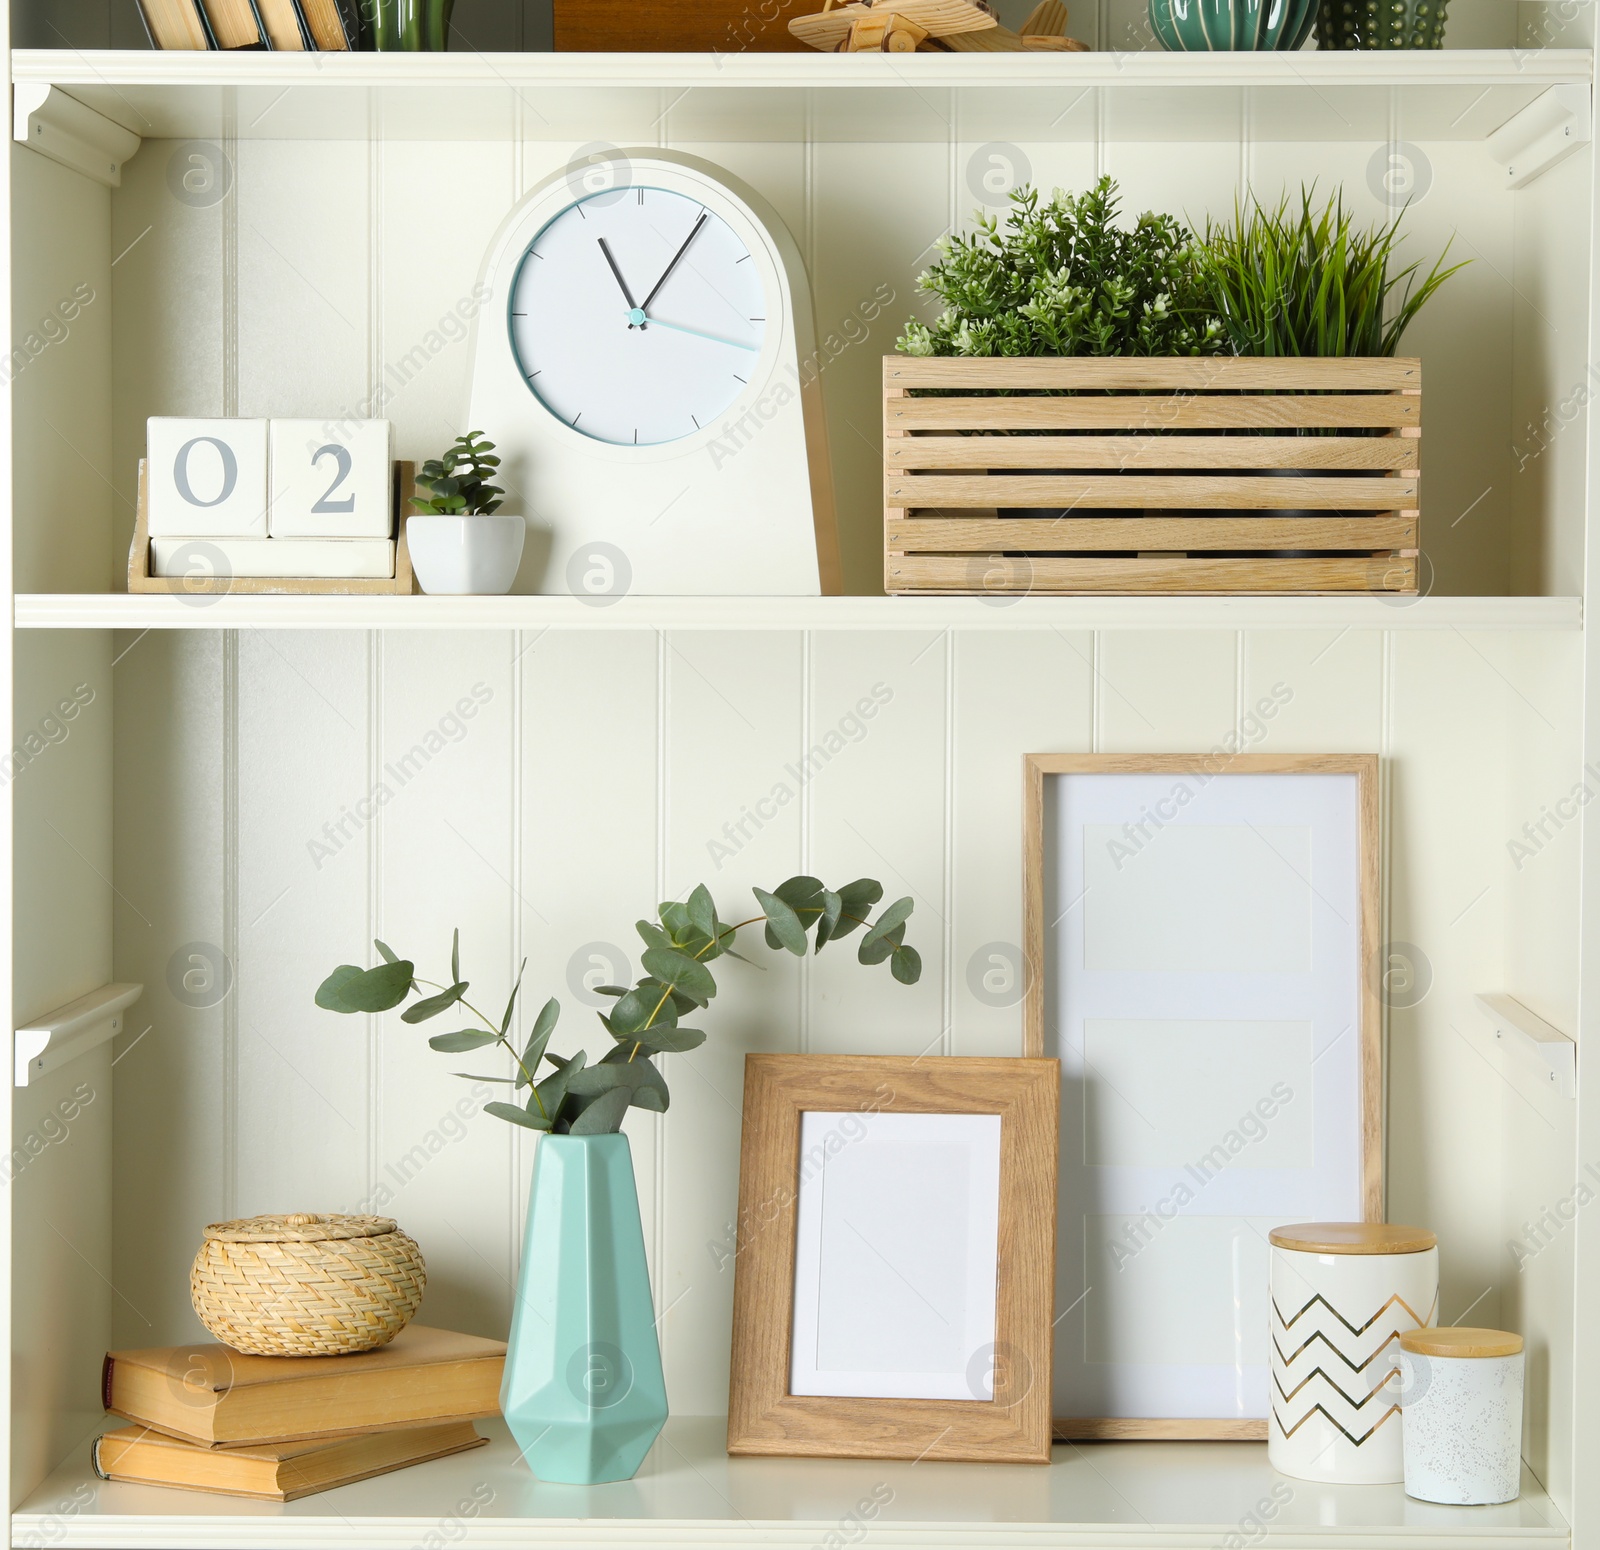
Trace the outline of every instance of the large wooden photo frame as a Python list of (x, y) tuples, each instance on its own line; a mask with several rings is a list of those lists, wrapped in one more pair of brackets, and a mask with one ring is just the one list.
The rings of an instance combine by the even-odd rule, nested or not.
[(1377, 756), (1236, 754), (1197, 755), (1034, 754), (1024, 760), (1024, 1054), (1060, 1057), (1062, 1077), (1054, 1404), (1056, 1436), (1071, 1438), (1260, 1438), (1267, 1434), (1266, 1234), (1270, 1226), (1309, 1220), (1383, 1220), (1382, 1063)]
[[(1051, 1443), (1050, 1392), (1059, 1075), (1054, 1059), (755, 1055), (746, 1056), (728, 1435), (729, 1454), (1048, 1463)], [(873, 1308), (852, 1280), (855, 1257), (868, 1268), (881, 1259), (891, 1295), (877, 1316), (889, 1318), (897, 1296), (911, 1311), (953, 1273), (960, 1281), (949, 1339), (964, 1339), (947, 1365), (956, 1386), (915, 1370), (915, 1360), (877, 1361), (891, 1372), (816, 1372), (849, 1365), (849, 1355), (824, 1362), (794, 1332), (809, 1317), (815, 1346), (817, 1283), (833, 1285), (834, 1326), (867, 1319), (861, 1350), (870, 1344)], [(865, 1233), (848, 1207), (875, 1179), (899, 1180), (877, 1219), (891, 1223), (915, 1267), (873, 1239), (871, 1201), (864, 1202)], [(955, 1188), (941, 1198), (935, 1176), (946, 1136)], [(909, 1212), (944, 1210), (932, 1232), (904, 1229)], [(826, 1254), (819, 1249), (822, 1190), (827, 1189), (833, 1232)], [(950, 1207), (966, 1197), (969, 1177), (974, 1208), (964, 1213)]]

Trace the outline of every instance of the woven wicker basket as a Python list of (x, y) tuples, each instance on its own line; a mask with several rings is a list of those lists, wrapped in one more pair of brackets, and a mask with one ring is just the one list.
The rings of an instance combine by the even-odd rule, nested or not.
[(228, 1346), (248, 1354), (286, 1356), (351, 1354), (385, 1345), (412, 1319), (420, 1303), (425, 1285), (425, 1267), (418, 1245), (388, 1218), (374, 1216), (299, 1214), (261, 1217), (211, 1224), (191, 1272), (191, 1294), (196, 1313), (209, 1331)]

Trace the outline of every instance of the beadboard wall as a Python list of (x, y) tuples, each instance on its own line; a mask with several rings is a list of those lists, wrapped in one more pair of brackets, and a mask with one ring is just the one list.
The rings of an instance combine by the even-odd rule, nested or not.
[[(582, 998), (584, 973), (624, 978), (637, 960), (632, 919), (704, 879), (732, 919), (761, 886), (803, 869), (840, 881), (866, 872), (918, 900), (909, 935), (926, 959), (923, 981), (909, 990), (839, 952), (805, 962), (756, 950), (764, 968), (728, 965), (701, 1051), (667, 1059), (671, 1112), (630, 1118), (671, 1401), (683, 1414), (725, 1407), (742, 1058), (748, 1051), (1016, 1054), (1021, 1020), (1004, 969), (1020, 937), (1020, 755), (1039, 749), (1213, 749), (1234, 735), (1256, 750), (1372, 750), (1384, 755), (1385, 934), (1397, 956), (1388, 1039), (1390, 1215), (1435, 1226), (1443, 1243), (1442, 1319), (1519, 1320), (1531, 1336), (1530, 1460), (1560, 1470), (1571, 1279), (1559, 1234), (1518, 1272), (1507, 1239), (1573, 1187), (1573, 1105), (1544, 1091), (1537, 1068), (1497, 1045), (1471, 994), (1506, 987), (1563, 1028), (1574, 1028), (1576, 823), (1539, 823), (1579, 778), (1574, 726), (1578, 636), (1433, 633), (600, 634), (151, 632), (141, 635), (28, 635), (28, 675), (46, 694), (68, 678), (112, 683), (43, 770), (18, 777), (19, 835), (61, 802), (56, 785), (115, 720), (110, 868), (63, 819), (28, 864), (65, 879), (34, 931), (40, 943), (82, 917), (115, 919), (114, 977), (146, 984), (115, 1059), (112, 1121), (114, 1241), (97, 1242), (95, 1221), (67, 1229), (109, 1292), (60, 1251), (32, 1291), (45, 1328), (61, 1320), (52, 1299), (88, 1285), (119, 1344), (195, 1338), (186, 1270), (206, 1221), (263, 1211), (381, 1209), (421, 1241), (431, 1270), (423, 1318), (490, 1334), (506, 1329), (532, 1145), (486, 1116), (452, 1068), (497, 1072), (496, 1062), (437, 1056), (399, 1017), (343, 1018), (314, 1009), (314, 987), (337, 961), (367, 961), (376, 934), (438, 975), (458, 925), (474, 1001), (497, 1007), (522, 956), (530, 1005), (561, 996), (560, 1047), (607, 1047)], [(19, 1183), (50, 1191), (56, 1165), (95, 1167), (70, 1146)], [(1288, 703), (1267, 723), (1251, 707), (1277, 685)], [(80, 1379), (93, 1385), (95, 1342), (80, 1345)]]

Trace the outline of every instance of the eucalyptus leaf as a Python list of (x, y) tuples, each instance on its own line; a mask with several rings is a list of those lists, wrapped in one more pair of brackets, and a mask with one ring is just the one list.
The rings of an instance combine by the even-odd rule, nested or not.
[(635, 929), (648, 947), (670, 948), (674, 945), (668, 933), (661, 927), (649, 921), (638, 920)]
[(871, 927), (867, 940), (871, 941), (879, 939), (903, 924), (913, 912), (915, 906), (913, 897), (905, 896), (885, 908)]
[(452, 1075), (462, 1079), (492, 1083), (500, 1085), (517, 1085), (512, 1077), (493, 1076), (462, 1072), (453, 1072)]
[(822, 912), (817, 921), (815, 935), (815, 951), (820, 952), (825, 943), (833, 937), (841, 919), (843, 908), (843, 902), (840, 894), (825, 889), (821, 895)]
[(642, 984), (630, 991), (616, 1003), (607, 1021), (607, 1026), (614, 1037), (620, 1039), (637, 1034), (648, 1027), (664, 1025), (673, 1026), (677, 1021), (677, 1009), (665, 988)]
[(382, 941), (375, 939), (374, 945), (386, 963), (393, 963), (399, 961), (397, 954)]
[(917, 983), (921, 974), (922, 962), (917, 950), (905, 944), (895, 948), (890, 959), (890, 966), (893, 977), (902, 984), (911, 985)]
[[(522, 1069), (530, 1076), (534, 1076), (543, 1057), (550, 1038), (559, 1018), (560, 1006), (558, 999), (551, 997), (538, 1014), (521, 1056)], [(515, 1083), (520, 1086), (528, 1079), (519, 1072)]]
[(356, 1010), (344, 1004), (343, 989), (366, 972), (358, 966), (346, 964), (338, 967), (322, 982), (315, 995), (315, 1004), (320, 1008), (343, 1013)]
[(341, 965), (319, 989), (316, 999), (318, 1005), (330, 1010), (349, 1013), (375, 1013), (389, 1010), (403, 1001), (413, 985), (414, 964), (407, 960), (398, 960), (366, 970)]
[(718, 931), (716, 912), (713, 899), (705, 885), (701, 884), (692, 891), (686, 904), (686, 909), (690, 924), (705, 937), (715, 939)]
[(453, 982), (460, 980), (459, 965), (459, 928), (455, 928), (453, 934), (451, 960), (451, 976)]
[(893, 928), (882, 936), (868, 936), (863, 939), (858, 950), (858, 962), (864, 965), (874, 965), (884, 962), (903, 941), (904, 925)]
[(447, 989), (414, 1004), (402, 1014), (402, 1020), (409, 1024), (415, 1024), (441, 1014), (460, 1001), (468, 988), (467, 982), (457, 982)]
[(699, 1046), (706, 1039), (704, 1031), (679, 1027), (673, 1028), (656, 1027), (642, 1033), (625, 1042), (638, 1045), (641, 1049), (655, 1053), (680, 1053)]
[(483, 1111), (528, 1129), (544, 1132), (551, 1130), (552, 1121), (536, 1112), (531, 1114), (520, 1106), (498, 1101), (492, 1101), (484, 1104)]
[(462, 1052), (483, 1047), (497, 1042), (497, 1036), (489, 1031), (477, 1029), (464, 1029), (459, 1031), (431, 1036), (429, 1040), (430, 1048), (444, 1052)]
[(704, 1007), (715, 994), (717, 988), (713, 976), (703, 965), (677, 949), (650, 949), (643, 954), (642, 963), (649, 974), (665, 985), (686, 995), (698, 1006)]
[(571, 1123), (569, 1133), (575, 1135), (615, 1133), (619, 1128), (630, 1102), (630, 1089), (618, 1087), (602, 1093), (590, 1101)]
[(504, 1036), (511, 1023), (527, 960), (524, 958), (519, 968), (517, 978), (507, 1002), (499, 1032)]
[(806, 932), (791, 907), (775, 895), (755, 887), (752, 891), (766, 914), (769, 939), (776, 937), (776, 944), (798, 956), (804, 955), (806, 948)]

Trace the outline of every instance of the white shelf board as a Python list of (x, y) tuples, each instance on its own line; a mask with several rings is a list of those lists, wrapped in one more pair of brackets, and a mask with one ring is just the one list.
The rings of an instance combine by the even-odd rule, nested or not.
[(606, 140), (621, 145), (703, 141), (1077, 141), (1236, 140), (1243, 131), (1259, 141), (1482, 140), (1554, 85), (1589, 85), (1592, 55), (1575, 49), (1291, 53), (1172, 54), (1161, 52), (1014, 55), (634, 54), (203, 54), (145, 51), (22, 50), (12, 54), (13, 81), (52, 84), (143, 138), (218, 138), (226, 127), (243, 139)]
[(569, 596), (369, 597), (232, 595), (187, 599), (153, 594), (19, 594), (14, 601), (18, 628), (314, 629), (318, 628), (800, 630), (1246, 629), (1532, 631), (1580, 630), (1583, 606), (1577, 597), (1383, 597), (1370, 595), (1279, 597), (1061, 597), (993, 598), (622, 597), (607, 607)]
[[(87, 1466), (88, 1447), (41, 1485), (13, 1516), (14, 1543), (101, 1550), (288, 1550), (334, 1545), (372, 1550), (414, 1550), (418, 1545), (593, 1547), (813, 1547), (825, 1543), (950, 1550), (1027, 1545), (1032, 1550), (1128, 1550), (1249, 1544), (1253, 1550), (1471, 1546), (1476, 1550), (1566, 1546), (1569, 1529), (1527, 1471), (1520, 1500), (1497, 1507), (1447, 1507), (1411, 1500), (1400, 1486), (1333, 1486), (1287, 1479), (1270, 1470), (1264, 1443), (1058, 1443), (1049, 1466), (727, 1458), (722, 1418), (674, 1417), (633, 1481), (589, 1488), (534, 1481), (500, 1421), (481, 1424), (490, 1446), (282, 1505), (99, 1481)], [(1264, 1503), (1275, 1512), (1256, 1529), (1250, 1517)]]

